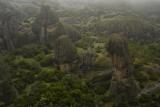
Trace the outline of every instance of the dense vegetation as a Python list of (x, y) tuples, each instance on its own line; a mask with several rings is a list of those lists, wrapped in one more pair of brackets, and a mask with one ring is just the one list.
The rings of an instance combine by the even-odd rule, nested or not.
[[(81, 1), (77, 8), (72, 9), (68, 7), (63, 7), (56, 1), (52, 2), (48, 0), (45, 3), (40, 0), (18, 1), (2, 0), (0, 3), (0, 107), (159, 107), (160, 105), (160, 51), (160, 21), (158, 21), (160, 14), (156, 11), (148, 13), (139, 7), (133, 11), (127, 6), (121, 7), (121, 5), (117, 5), (113, 8), (104, 4), (91, 4), (86, 7), (81, 8)], [(157, 17), (150, 17), (151, 14)], [(156, 10), (159, 8), (155, 6)]]

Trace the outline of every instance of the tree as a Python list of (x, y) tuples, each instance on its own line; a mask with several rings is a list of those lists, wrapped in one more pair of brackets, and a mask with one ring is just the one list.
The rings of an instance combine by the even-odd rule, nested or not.
[(59, 22), (60, 23), (58, 23), (51, 29), (55, 29), (53, 31), (49, 33), (49, 42), (51, 43), (56, 40), (56, 39), (62, 35), (65, 35), (66, 34), (63, 24)]
[(3, 58), (1, 56), (0, 58), (0, 75), (1, 73), (0, 78), (0, 102), (2, 102), (2, 106), (0, 103), (0, 106), (5, 107), (7, 105), (12, 103), (16, 97), (17, 95), (17, 91), (13, 85), (11, 81), (9, 69), (9, 66), (5, 63)]
[(97, 103), (96, 104), (96, 99), (97, 97), (93, 91), (89, 90), (89, 87), (88, 87), (86, 82), (81, 80), (77, 77), (73, 75), (63, 75), (63, 78), (56, 82), (52, 82), (48, 83), (43, 81), (37, 81), (30, 85), (26, 91), (19, 97), (11, 107), (26, 107), (30, 106), (35, 107), (82, 107), (94, 107)]
[(78, 41), (81, 37), (80, 32), (74, 27), (70, 25), (64, 24), (64, 28), (66, 32), (66, 33), (70, 38), (72, 41)]
[(60, 69), (63, 71), (62, 69), (64, 68), (64, 71), (68, 71), (70, 68), (68, 64), (70, 64), (74, 62), (76, 60), (77, 56), (76, 48), (75, 47), (71, 40), (67, 37), (69, 36), (62, 35), (64, 36), (61, 36), (56, 40), (55, 45), (55, 50), (54, 48), (55, 54), (55, 59), (58, 65), (60, 65)]

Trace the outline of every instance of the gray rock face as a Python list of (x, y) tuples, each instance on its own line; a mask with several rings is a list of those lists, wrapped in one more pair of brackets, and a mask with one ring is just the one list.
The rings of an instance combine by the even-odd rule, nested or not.
[(148, 88), (143, 89), (138, 95), (138, 97), (140, 97), (144, 95), (152, 95), (156, 93), (160, 90), (160, 82), (157, 83), (152, 86)]
[(114, 68), (114, 74), (113, 72), (111, 83), (110, 90), (113, 96), (113, 97), (117, 103), (126, 102), (129, 100), (130, 100), (136, 96), (137, 95), (138, 87), (133, 77), (133, 72), (132, 61), (129, 54), (127, 44), (126, 39), (120, 36), (121, 34), (117, 35), (113, 35), (111, 39), (109, 41), (108, 46), (108, 50), (110, 57), (111, 57)]
[(127, 71), (126, 69), (118, 70), (115, 69), (114, 74), (113, 72), (112, 79), (110, 89), (110, 90), (112, 93), (112, 94), (117, 102), (119, 103), (124, 102), (130, 100), (136, 96), (138, 92), (138, 87), (134, 79), (131, 75), (129, 75), (131, 76), (127, 75)]

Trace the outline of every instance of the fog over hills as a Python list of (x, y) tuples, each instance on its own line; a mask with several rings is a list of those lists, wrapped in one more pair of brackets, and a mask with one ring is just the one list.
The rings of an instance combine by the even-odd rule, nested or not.
[(153, 2), (151, 3), (156, 2), (160, 2), (159, 0), (50, 0), (53, 1), (58, 1), (62, 3), (68, 3), (66, 2), (71, 3), (71, 2), (76, 3), (118, 3), (122, 2), (125, 3), (123, 2), (130, 3), (144, 3)]
[[(147, 13), (147, 15), (151, 13), (153, 14), (160, 15), (160, 11), (159, 13), (160, 7), (160, 0), (0, 0), (0, 2), (7, 2), (11, 4), (15, 7), (24, 8), (24, 7), (29, 9), (30, 10), (32, 8), (39, 8), (42, 4), (46, 4), (51, 6), (52, 7), (57, 9), (58, 7), (62, 7), (72, 9), (82, 9), (87, 7), (106, 8), (116, 9), (121, 9), (125, 11), (127, 10), (131, 10), (140, 12), (144, 13), (143, 12)], [(64, 8), (59, 8), (62, 9)], [(21, 10), (20, 8), (19, 10)], [(24, 10), (26, 10), (25, 8)]]
[(46, 3), (51, 5), (52, 4), (58, 5), (56, 4), (58, 4), (64, 7), (71, 7), (69, 8), (75, 7), (73, 8), (84, 7), (90, 5), (96, 4), (96, 5), (98, 4), (113, 5), (117, 4), (115, 5), (119, 4), (118, 5), (120, 4), (123, 5), (121, 4), (125, 5), (123, 4), (130, 6), (137, 6), (141, 5), (146, 6), (155, 4), (154, 5), (160, 4), (160, 0), (0, 0), (2, 2), (9, 2), (13, 4), (20, 4), (21, 6), (26, 5), (40, 5)]
[(160, 24), (160, 0), (0, 0), (0, 107), (160, 107)]
[[(125, 7), (123, 6), (132, 7), (134, 9), (146, 9), (150, 11), (155, 10), (157, 10), (157, 6), (158, 7), (160, 7), (160, 0), (50, 0), (53, 1), (57, 1), (60, 5), (64, 7), (75, 8), (83, 8), (90, 5), (104, 5), (102, 6), (106, 5), (104, 6), (108, 7), (106, 6), (111, 7), (109, 6), (114, 7), (119, 7), (117, 6)], [(155, 7), (156, 9), (154, 9)], [(152, 10), (149, 10), (150, 9)]]
[(79, 2), (79, 6), (81, 4), (87, 4), (102, 3), (107, 3), (105, 4), (109, 3), (107, 4), (112, 3), (122, 3), (137, 4), (137, 3), (140, 4), (138, 3), (145, 4), (152, 3), (150, 4), (155, 3), (160, 3), (160, 0), (0, 0), (1, 1), (7, 1), (19, 3), (36, 3), (34, 2), (39, 3), (37, 2), (42, 3), (53, 1), (51, 2), (57, 2), (64, 5), (65, 3), (65, 5), (68, 4), (77, 4), (77, 6)]

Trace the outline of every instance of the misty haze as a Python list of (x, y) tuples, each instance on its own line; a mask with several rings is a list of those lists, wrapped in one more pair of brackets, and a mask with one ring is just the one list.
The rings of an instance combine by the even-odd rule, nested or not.
[(160, 107), (160, 0), (0, 0), (0, 107)]

